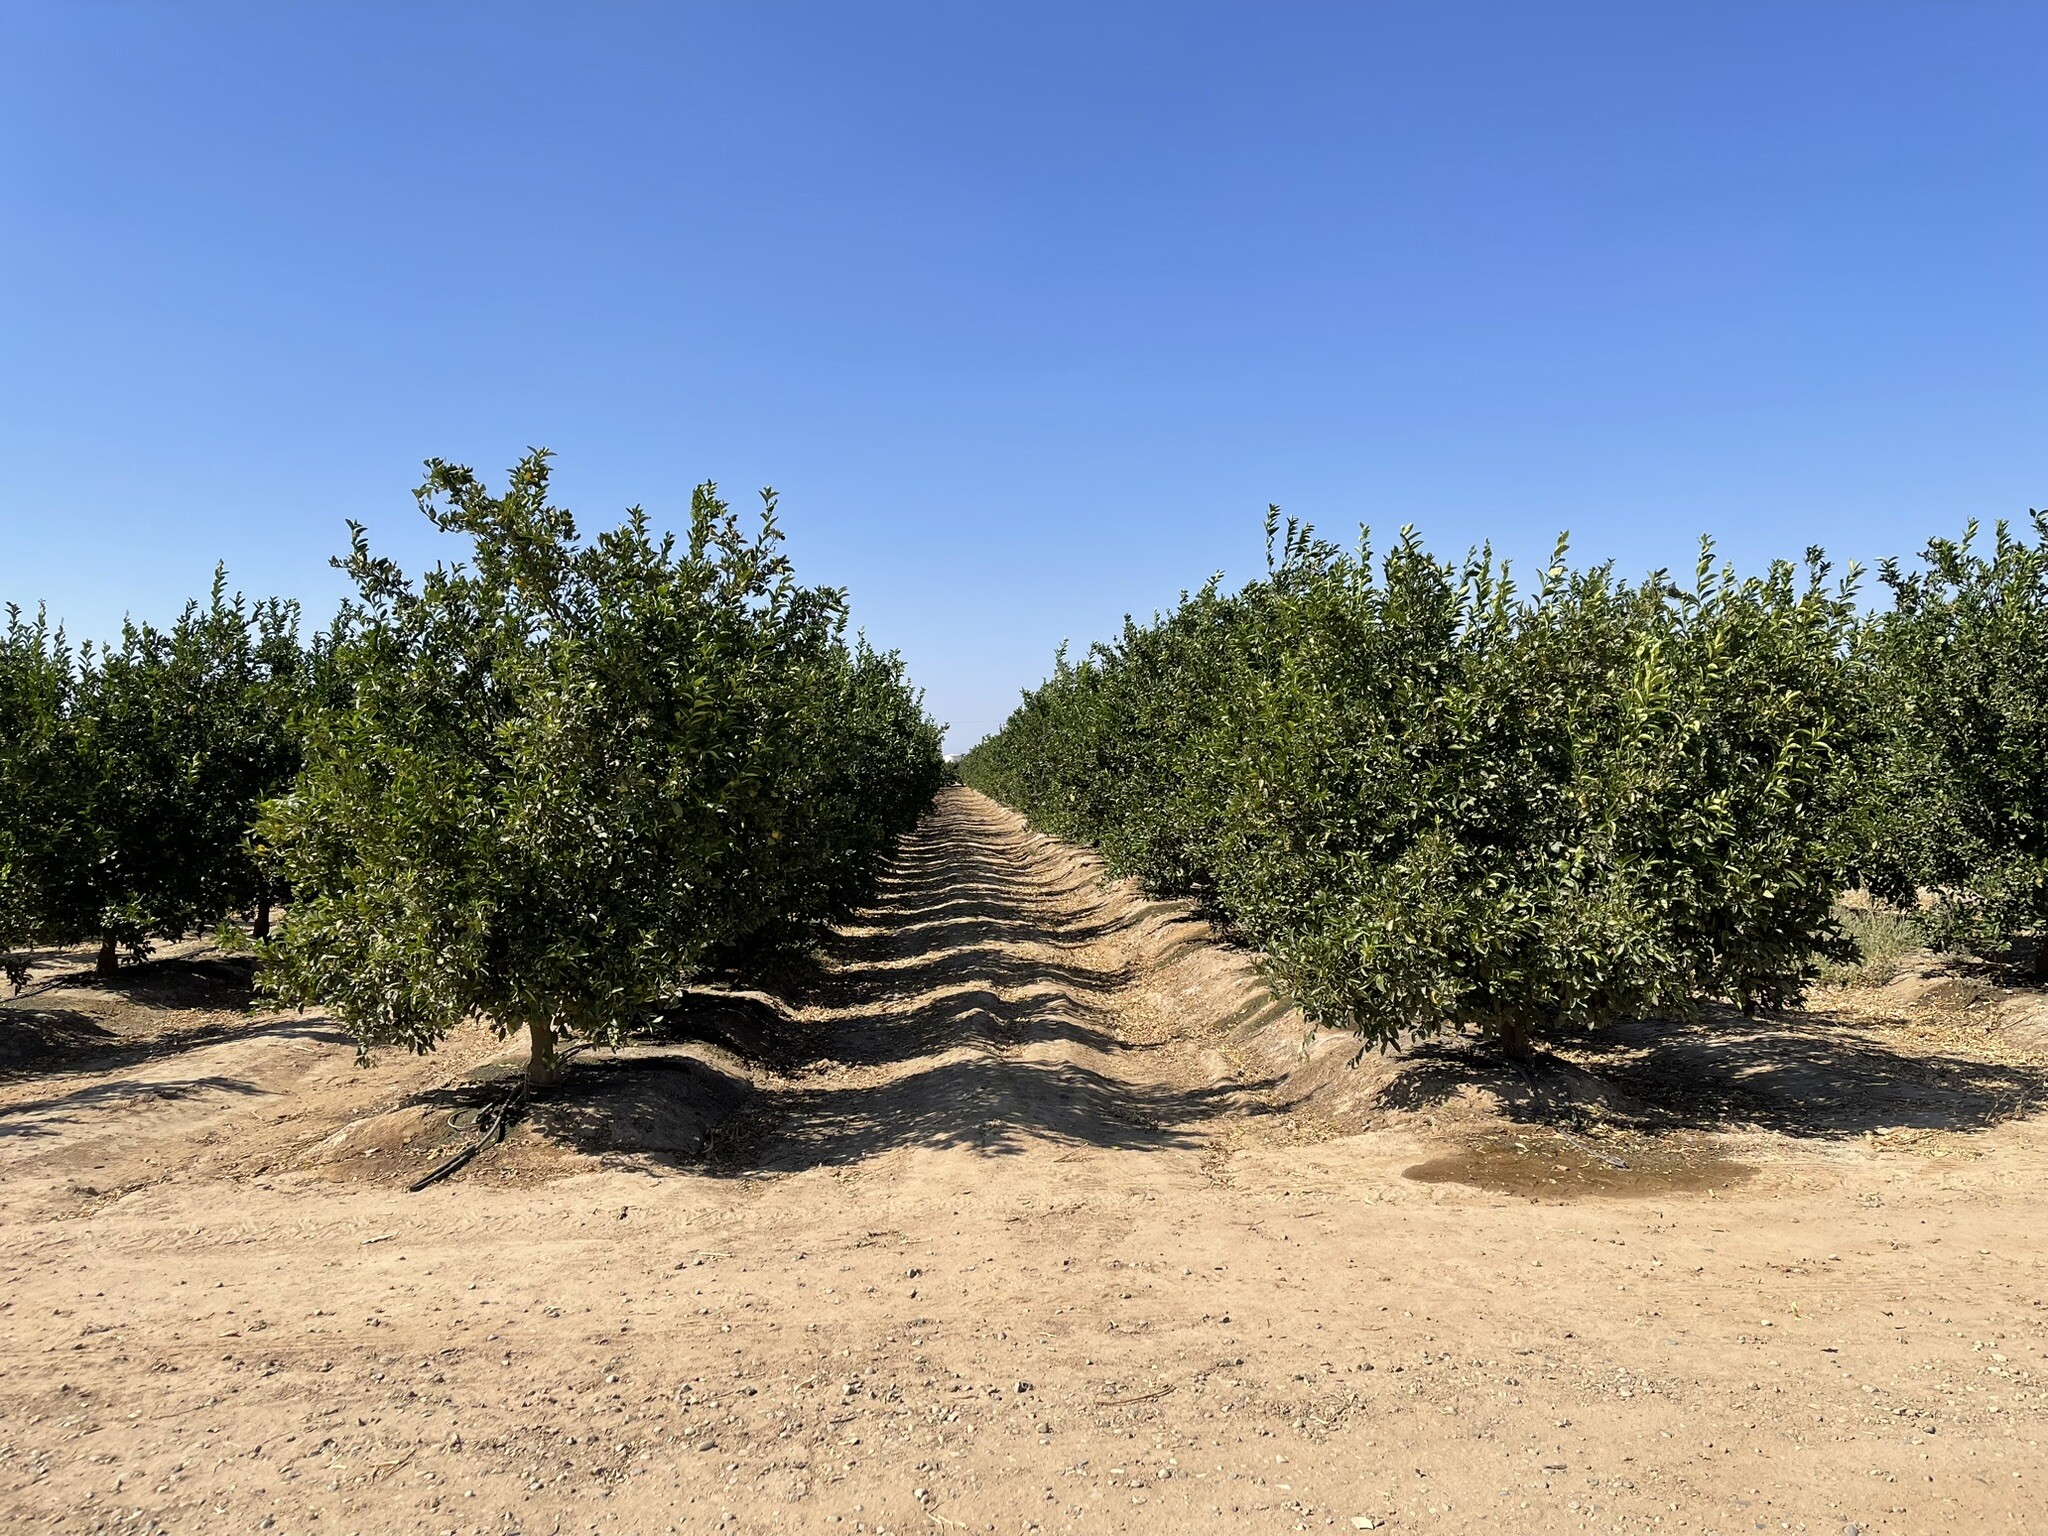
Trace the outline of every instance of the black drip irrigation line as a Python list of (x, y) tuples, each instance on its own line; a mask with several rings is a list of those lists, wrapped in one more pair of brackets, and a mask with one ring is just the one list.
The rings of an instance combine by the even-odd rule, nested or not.
[(449, 1177), (465, 1166), (484, 1148), (503, 1140), (513, 1120), (524, 1107), (527, 1089), (523, 1076), (510, 1094), (478, 1111), (461, 1111), (453, 1118), (457, 1123), (467, 1114), (474, 1113), (479, 1134), (471, 1144), (410, 1185), (409, 1192), (419, 1192)]
[[(503, 1141), (525, 1108), (529, 1089), (523, 1073), (513, 1089), (501, 1099), (476, 1110), (459, 1110), (452, 1114), (450, 1124), (457, 1129), (477, 1128), (479, 1134), (473, 1143), (408, 1186), (408, 1192), (419, 1192), (457, 1173), (487, 1147)], [(588, 1042), (581, 1042), (557, 1054), (558, 1066), (588, 1047)]]

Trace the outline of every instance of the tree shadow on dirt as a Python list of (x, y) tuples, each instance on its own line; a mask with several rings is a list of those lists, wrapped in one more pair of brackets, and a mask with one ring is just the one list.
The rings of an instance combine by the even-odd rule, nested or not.
[[(742, 1062), (760, 1064), (774, 1071), (787, 1072), (816, 1057), (811, 1031), (763, 995), (695, 988), (670, 999), (634, 1035), (634, 1041), (654, 1046), (704, 1045)], [(598, 1048), (584, 1058), (587, 1062), (603, 1059), (606, 1053)]]
[(1390, 1108), (1423, 1109), (1475, 1086), (1493, 1090), (1509, 1120), (1550, 1123), (1579, 1118), (1589, 1110), (1651, 1129), (1766, 1132), (1828, 1141), (1899, 1129), (1981, 1130), (2048, 1106), (2048, 1070), (1933, 1051), (1900, 1051), (1865, 1031), (1821, 1018), (1793, 1015), (1746, 1019), (1732, 1010), (1716, 1009), (1693, 1021), (1630, 1021), (1563, 1042), (1524, 1069), (1489, 1043), (1455, 1039), (1419, 1045), (1377, 1098)]
[(108, 1028), (101, 1018), (76, 1009), (11, 1007), (0, 1008), (0, 1081), (70, 1072), (115, 1070), (220, 1044), (264, 1036), (344, 1046), (354, 1045), (352, 1036), (321, 1014), (281, 1019), (230, 1017), (130, 1036)]
[[(1018, 1153), (1031, 1142), (1143, 1150), (1194, 1146), (1204, 1121), (1250, 1108), (1259, 1087), (1237, 1083), (1188, 1088), (1135, 1086), (1070, 1062), (1021, 1059), (1006, 1053), (1024, 1045), (1070, 1046), (1103, 1051), (1134, 1050), (1032, 968), (1030, 995), (1007, 999), (976, 978), (897, 1012), (854, 1011), (831, 1026), (805, 1025), (761, 997), (703, 991), (676, 998), (624, 1049), (580, 1052), (562, 1084), (532, 1105), (528, 1117), (538, 1134), (589, 1156), (624, 1155), (736, 1177), (850, 1164), (892, 1149), (970, 1147), (994, 1156)], [(421, 1099), (437, 1106), (477, 1108), (489, 1095), (470, 1085), (452, 1085)], [(908, 1067), (881, 1082), (868, 1074)]]
[(136, 1006), (167, 1009), (203, 1009), (213, 1011), (244, 1011), (252, 1004), (257, 961), (253, 955), (220, 955), (216, 954), (149, 961), (122, 969), (115, 977), (92, 982), (97, 988), (122, 996)]
[(708, 1138), (756, 1091), (745, 1075), (709, 1061), (681, 1053), (654, 1055), (590, 1053), (582, 1058), (554, 1091), (529, 1107), (529, 1117), (539, 1134), (591, 1157), (619, 1155), (642, 1157), (677, 1167), (700, 1163), (706, 1157)]
[[(900, 919), (884, 931), (835, 935), (826, 952), (842, 964), (875, 963), (910, 951), (943, 951), (1005, 943), (1039, 944), (1054, 948), (1082, 948), (1100, 940), (1126, 933), (1161, 915), (1156, 908), (1139, 908), (1117, 916), (1067, 923), (1049, 923), (1018, 916), (1015, 902), (950, 902), (918, 915), (893, 914)], [(1170, 922), (1193, 922), (1185, 913), (1170, 913)], [(1199, 937), (1208, 937), (1205, 924)]]
[(1100, 888), (1094, 880), (1075, 880), (1057, 884), (1023, 884), (1012, 873), (991, 870), (964, 873), (955, 878), (940, 876), (883, 882), (869, 911), (911, 916), (940, 903), (955, 900), (986, 900), (1014, 906), (1026, 902), (1039, 905), (1055, 903), (1084, 894), (1100, 894)]
[[(1095, 1000), (1130, 981), (1130, 964), (1062, 953), (1186, 910), (1157, 902), (1116, 910), (1071, 898), (1098, 889), (1091, 877), (1029, 863), (1029, 839), (1012, 848), (908, 847), (900, 854), (877, 902), (826, 944), (804, 993), (821, 1008), (800, 1018), (771, 998), (699, 990), (674, 1000), (620, 1053), (586, 1052), (565, 1084), (533, 1107), (536, 1129), (587, 1154), (631, 1153), (734, 1177), (849, 1165), (901, 1147), (965, 1148), (993, 1156), (1014, 1155), (1035, 1144), (1159, 1150), (1198, 1145), (1206, 1121), (1256, 1108), (1264, 1086), (1234, 1082), (1192, 1086), (1129, 1081), (1073, 1060), (1153, 1048), (1121, 1041)], [(1167, 939), (1170, 949), (1207, 938), (1205, 923)]]
[(105, 995), (142, 1008), (245, 1011), (253, 1001), (256, 960), (253, 955), (202, 954), (161, 958), (124, 965), (114, 976), (104, 978), (91, 969), (81, 969), (44, 977), (13, 999), (0, 999), (0, 1012), (21, 1000), (58, 991), (87, 991)]
[(210, 1075), (180, 1080), (145, 1082), (129, 1080), (100, 1081), (38, 1099), (14, 1102), (0, 1109), (0, 1139), (54, 1135), (87, 1113), (130, 1108), (146, 1103), (184, 1100), (203, 1094), (260, 1095), (268, 1091), (246, 1080)]
[(854, 1015), (818, 1044), (825, 1049), (812, 1059), (862, 1066), (889, 1065), (963, 1046), (998, 1050), (1041, 1041), (1107, 1051), (1125, 1048), (1111, 1031), (1088, 1021), (1091, 1011), (1054, 988), (1049, 994), (1009, 1000), (983, 985), (976, 979), (880, 1019)]
[(83, 1058), (123, 1044), (123, 1037), (105, 1027), (96, 1017), (76, 1009), (37, 1007), (19, 1004), (0, 1008), (0, 1079), (54, 1066), (75, 1058)]
[(1243, 1109), (1246, 1091), (1240, 1084), (1181, 1089), (1133, 1086), (1075, 1064), (982, 1057), (947, 1059), (883, 1082), (858, 1086), (802, 1084), (758, 1090), (745, 1112), (722, 1127), (714, 1142), (714, 1171), (736, 1174), (757, 1171), (785, 1173), (853, 1164), (898, 1148), (966, 1148), (991, 1156), (1009, 1156), (1046, 1143), (1079, 1147), (1156, 1151), (1199, 1146), (1201, 1122)]
[(914, 994), (969, 980), (997, 988), (1055, 987), (1072, 991), (1098, 991), (1114, 989), (1129, 979), (1128, 966), (1097, 968), (1019, 955), (998, 946), (979, 945), (911, 957), (894, 964), (877, 963), (847, 970), (835, 979), (835, 989), (850, 1001), (868, 1001)]
[[(109, 979), (87, 970), (48, 977), (14, 997), (0, 999), (0, 1076), (114, 1065), (195, 1048), (246, 1033), (252, 1026), (244, 1020), (253, 997), (255, 961), (253, 956), (202, 955), (167, 958), (126, 967)], [(163, 1029), (161, 1015), (195, 1012), (232, 1015), (230, 1019)]]
[(1895, 1128), (1982, 1129), (2048, 1105), (2048, 1070), (1993, 1062), (1942, 1051), (1901, 1051), (1869, 1033), (1827, 1020), (1793, 1015), (1746, 1019), (1731, 1010), (1714, 1010), (1696, 1021), (1627, 1023), (1576, 1042), (1571, 1053), (1606, 1081), (1687, 1128), (1754, 1128), (1797, 1136), (1836, 1138)]

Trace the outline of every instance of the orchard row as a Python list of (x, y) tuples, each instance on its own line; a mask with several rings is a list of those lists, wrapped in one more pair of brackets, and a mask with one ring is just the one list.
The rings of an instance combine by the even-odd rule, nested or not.
[(962, 777), (1059, 835), (1098, 844), (1113, 870), (1206, 903), (1268, 954), (1273, 973), (1312, 1019), (1381, 1042), (1471, 1025), (1525, 1051), (1532, 1033), (1729, 1002), (1751, 1011), (1796, 1001), (1824, 961), (1851, 949), (1834, 909), (1844, 889), (1858, 886), (1917, 914), (1937, 944), (2005, 957), (2031, 933), (2037, 968), (2048, 948), (2048, 515), (2034, 514), (2032, 543), (2008, 530), (1931, 543), (1917, 567), (1881, 569), (1890, 602), (1869, 614), (1817, 554), (1741, 580), (1704, 550), (1690, 582), (1570, 567), (1565, 544), (1526, 592), (1485, 552), (1446, 562), (1406, 530), (1385, 555), (1336, 548), (1269, 518), (1267, 576), (1229, 594), (1213, 582), (1167, 614), (1068, 660), (961, 764)]
[[(411, 580), (356, 528), (343, 567), (357, 589), (330, 629), (302, 643), (294, 607), (227, 597), (224, 577), (168, 631), (130, 624), (119, 646), (73, 648), (46, 620), (13, 613), (0, 649), (0, 944), (20, 977), (29, 946), (99, 941), (103, 969), (163, 938), (249, 911), (273, 997), (331, 1009), (363, 1042), (427, 1049), (465, 1017), (530, 1035), (532, 1078), (550, 1077), (561, 1038), (616, 1040), (691, 976), (757, 965), (808, 940), (870, 894), (896, 837), (914, 823), (945, 775), (938, 733), (895, 658), (848, 637), (844, 593), (799, 583), (781, 549), (771, 494), (752, 533), (706, 485), (695, 494), (686, 538), (655, 537), (641, 512), (586, 543), (568, 513), (550, 503), (547, 455), (532, 454), (495, 496), (467, 469), (434, 461), (417, 500), (437, 528), (466, 542), (463, 558)], [(289, 900), (288, 918), (267, 932), (271, 900)]]

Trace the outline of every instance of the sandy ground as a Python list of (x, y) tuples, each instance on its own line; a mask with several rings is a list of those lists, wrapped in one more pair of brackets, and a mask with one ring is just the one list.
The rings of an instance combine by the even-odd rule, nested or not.
[(694, 999), (628, 1052), (581, 1056), (564, 1091), (454, 1178), (414, 1195), (404, 1185), (460, 1145), (504, 1047), (476, 1029), (429, 1058), (383, 1057), (361, 1068), (332, 1024), (248, 1009), (245, 966), (193, 945), (102, 986), (51, 955), (28, 993), (0, 1010), (0, 1513), (10, 1531), (639, 1532), (1813, 1531), (2048, 1531), (2048, 1081), (2028, 1000), (1972, 994), (1944, 1010), (1874, 1004), (1761, 1024), (1621, 1032), (1525, 1081), (1467, 1044), (1353, 1066), (1341, 1041), (1313, 1045), (1184, 910), (1144, 900), (978, 796), (953, 790), (903, 852), (880, 906), (845, 931), (792, 1008), (760, 996)]

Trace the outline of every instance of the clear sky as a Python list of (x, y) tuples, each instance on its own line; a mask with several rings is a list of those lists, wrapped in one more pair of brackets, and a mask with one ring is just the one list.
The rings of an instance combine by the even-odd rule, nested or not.
[(804, 575), (850, 587), (857, 620), (905, 656), (961, 747), (996, 725), (1063, 637), (1098, 638), (1216, 571), (1253, 573), (1268, 500), (1336, 535), (1414, 521), (1440, 550), (1484, 539), (1527, 559), (1568, 526), (1582, 556), (1681, 565), (1706, 530), (1742, 565), (1818, 543), (1864, 561), (2048, 499), (2048, 7), (2042, 4), (1174, 3), (247, 5), (12, 1), (0, 6), (0, 599), (47, 602), (81, 634), (172, 614), (224, 557), (238, 585), (332, 607), (347, 516), (413, 567), (436, 548), (408, 497), (429, 454), (500, 473), (530, 443), (557, 450), (561, 496), (593, 529), (636, 501), (671, 523), (706, 477), (740, 500), (773, 483)]

